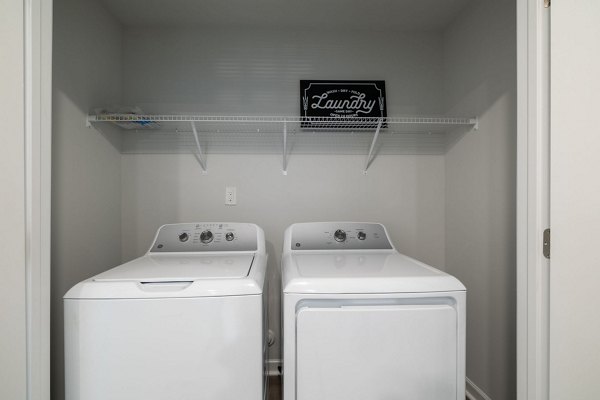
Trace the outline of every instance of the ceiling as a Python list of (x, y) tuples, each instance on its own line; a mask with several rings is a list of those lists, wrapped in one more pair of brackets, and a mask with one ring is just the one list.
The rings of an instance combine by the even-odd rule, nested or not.
[(436, 31), (445, 28), (465, 6), (471, 0), (102, 0), (112, 14), (125, 26), (138, 27), (195, 27), (237, 29), (267, 29), (274, 28), (300, 30), (315, 29), (326, 31), (362, 30), (369, 31)]

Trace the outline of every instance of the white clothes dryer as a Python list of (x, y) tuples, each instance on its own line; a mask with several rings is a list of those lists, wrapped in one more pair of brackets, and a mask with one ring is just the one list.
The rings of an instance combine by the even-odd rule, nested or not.
[(291, 225), (285, 233), (282, 261), (283, 363), (283, 386), (284, 400), (355, 400), (376, 399), (465, 400), (465, 311), (466, 289), (456, 278), (397, 252), (391, 242), (384, 225), (371, 223), (332, 222), (328, 223), (304, 223)]
[(266, 347), (265, 277), (267, 257), (263, 230), (256, 225), (243, 223), (186, 223), (161, 226), (151, 247), (144, 256), (95, 276), (76, 285), (64, 295), (66, 400), (151, 400), (184, 399), (263, 400), (266, 393), (264, 367)]

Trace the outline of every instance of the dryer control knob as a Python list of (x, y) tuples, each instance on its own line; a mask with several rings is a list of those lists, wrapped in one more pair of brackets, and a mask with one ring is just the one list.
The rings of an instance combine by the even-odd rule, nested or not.
[(178, 237), (181, 242), (185, 242), (189, 239), (189, 235), (186, 233), (184, 232), (180, 234), (179, 233)]
[(213, 234), (210, 230), (206, 230), (201, 233), (200, 238), (201, 242), (206, 244), (212, 242), (213, 238)]
[(231, 232), (227, 232), (225, 236), (227, 241), (232, 241), (234, 238), (234, 234)]
[(359, 240), (365, 240), (366, 238), (366, 233), (361, 231), (359, 232), (358, 232), (357, 236)]
[(344, 242), (346, 239), (346, 233), (344, 230), (340, 229), (339, 229), (335, 231), (334, 236), (335, 240), (338, 242)]

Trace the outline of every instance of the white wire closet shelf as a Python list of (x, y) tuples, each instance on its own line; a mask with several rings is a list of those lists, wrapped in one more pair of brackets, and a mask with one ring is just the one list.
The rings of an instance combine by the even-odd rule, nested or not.
[(141, 114), (118, 114), (107, 113), (88, 115), (88, 126), (96, 126), (101, 130), (104, 123), (114, 125), (123, 132), (121, 148), (122, 153), (130, 154), (135, 153), (196, 153), (202, 168), (206, 171), (206, 154), (282, 154), (284, 174), (287, 169), (287, 158), (290, 153), (303, 154), (363, 154), (367, 157), (364, 166), (365, 173), (375, 154), (410, 154), (433, 155), (444, 154), (448, 146), (450, 132), (464, 133), (472, 129), (477, 129), (477, 117), (421, 116), (404, 116), (381, 118), (358, 118), (348, 119), (323, 117), (311, 118), (292, 116), (220, 116)]

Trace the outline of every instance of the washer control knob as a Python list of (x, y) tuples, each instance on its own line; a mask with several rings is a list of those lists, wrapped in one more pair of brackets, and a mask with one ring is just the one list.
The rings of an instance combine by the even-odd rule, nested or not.
[(335, 240), (338, 242), (344, 242), (346, 239), (346, 233), (344, 230), (340, 229), (339, 229), (335, 231), (334, 236)]
[(184, 232), (180, 234), (179, 233), (178, 237), (180, 241), (181, 242), (185, 242), (189, 239), (189, 235), (186, 233)]
[(202, 232), (201, 231), (200, 238), (201, 242), (206, 244), (212, 242), (213, 238), (213, 234), (210, 230), (206, 230)]
[(227, 232), (225, 236), (227, 241), (232, 241), (234, 238), (234, 233), (232, 232)]
[(365, 240), (366, 238), (366, 233), (361, 231), (359, 232), (358, 232), (357, 236), (359, 240)]

